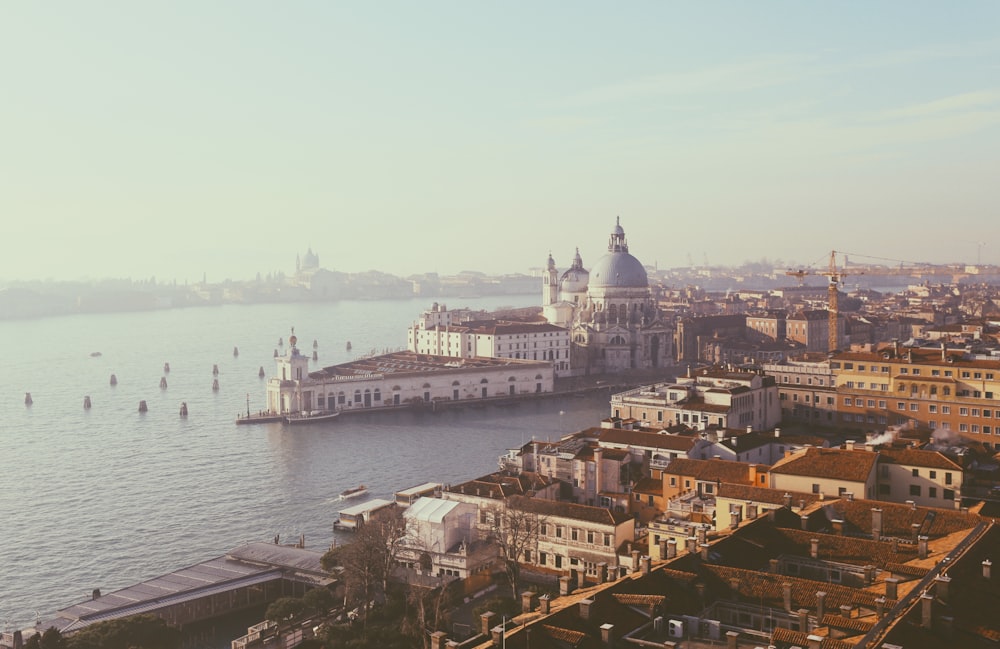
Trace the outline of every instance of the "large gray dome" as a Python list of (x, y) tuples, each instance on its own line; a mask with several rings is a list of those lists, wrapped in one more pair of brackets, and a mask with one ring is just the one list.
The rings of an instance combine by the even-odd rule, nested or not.
[(606, 287), (629, 288), (648, 288), (648, 277), (643, 265), (629, 253), (624, 231), (620, 224), (620, 219), (616, 219), (616, 224), (609, 239), (608, 254), (601, 258), (591, 270), (590, 275), (590, 286), (600, 288)]
[(648, 279), (646, 271), (640, 261), (627, 252), (619, 251), (607, 254), (600, 259), (590, 271), (589, 287), (594, 288), (607, 287), (630, 288), (648, 288)]

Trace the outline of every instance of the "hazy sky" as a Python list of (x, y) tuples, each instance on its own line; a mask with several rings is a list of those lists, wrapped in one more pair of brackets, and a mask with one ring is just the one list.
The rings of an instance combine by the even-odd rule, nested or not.
[(294, 268), (295, 256), (311, 246), (326, 268), (349, 272), (378, 269), (400, 275), (428, 271), (525, 272), (552, 254), (563, 269), (578, 246), (588, 267), (601, 255), (618, 214), (639, 260), (664, 267), (778, 258), (805, 264), (819, 260), (832, 249), (909, 261), (1000, 261), (1000, 2), (467, 2), (260, 2), (204, 2), (7, 2), (0, 5), (0, 278), (124, 277), (214, 281)]

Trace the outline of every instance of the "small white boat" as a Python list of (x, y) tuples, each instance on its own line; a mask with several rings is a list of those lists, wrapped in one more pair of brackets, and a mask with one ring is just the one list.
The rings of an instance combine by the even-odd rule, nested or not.
[(334, 419), (340, 415), (339, 411), (312, 411), (308, 412), (304, 412), (288, 415), (284, 419), (285, 423), (292, 425), (318, 423)]
[(357, 487), (344, 490), (340, 494), (340, 500), (344, 500), (358, 496), (359, 496), (367, 492), (367, 487), (362, 484)]

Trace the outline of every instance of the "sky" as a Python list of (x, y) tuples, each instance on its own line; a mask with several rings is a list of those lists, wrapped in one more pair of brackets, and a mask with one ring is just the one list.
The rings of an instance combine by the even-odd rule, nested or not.
[(824, 264), (830, 250), (846, 250), (859, 263), (866, 257), (919, 262), (1000, 262), (1000, 2), (553, 2), (549, 1), (307, 2), (106, 0), (74, 3), (2, 3), (0, 12), (0, 280), (129, 278), (186, 281), (241, 279), (295, 268), (295, 258), (311, 247), (325, 268), (338, 271), (523, 273), (543, 265), (550, 252), (563, 269), (578, 247), (588, 268), (604, 253), (615, 219), (620, 216), (633, 256), (661, 268), (779, 259), (788, 265)]

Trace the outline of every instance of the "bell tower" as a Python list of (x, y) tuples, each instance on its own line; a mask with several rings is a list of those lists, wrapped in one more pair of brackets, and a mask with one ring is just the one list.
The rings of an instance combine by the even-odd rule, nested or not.
[(558, 279), (558, 274), (553, 257), (550, 252), (547, 262), (547, 267), (543, 274), (543, 306), (553, 304), (558, 301), (558, 294), (559, 290)]

